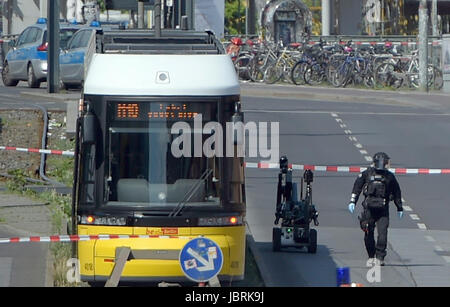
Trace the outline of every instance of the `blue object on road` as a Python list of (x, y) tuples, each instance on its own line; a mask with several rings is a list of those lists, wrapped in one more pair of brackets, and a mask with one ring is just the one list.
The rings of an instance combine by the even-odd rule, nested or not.
[(212, 240), (204, 237), (200, 237), (191, 240), (185, 244), (180, 253), (179, 260), (182, 270), (188, 278), (196, 282), (206, 282), (218, 275), (222, 268), (223, 262), (223, 255), (219, 246)]
[(336, 269), (337, 281), (337, 287), (339, 287), (342, 285), (346, 284), (350, 284), (350, 271), (349, 267), (341, 267), (343, 268), (338, 268)]

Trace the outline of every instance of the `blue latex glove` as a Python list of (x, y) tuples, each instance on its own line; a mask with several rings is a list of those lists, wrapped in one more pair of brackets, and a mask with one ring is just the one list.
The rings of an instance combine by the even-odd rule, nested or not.
[(398, 211), (397, 214), (399, 219), (402, 219), (403, 215), (403, 211)]
[(348, 210), (351, 211), (349, 212), (353, 214), (355, 209), (355, 204), (354, 203), (350, 203), (348, 206)]

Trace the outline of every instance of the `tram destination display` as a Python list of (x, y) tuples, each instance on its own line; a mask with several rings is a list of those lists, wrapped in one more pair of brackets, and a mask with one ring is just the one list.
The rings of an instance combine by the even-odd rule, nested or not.
[(208, 103), (176, 103), (138, 102), (113, 102), (114, 114), (114, 120), (125, 120), (129, 121), (132, 120), (141, 121), (164, 120), (193, 120), (197, 115), (202, 115), (203, 120), (210, 117), (210, 108)]

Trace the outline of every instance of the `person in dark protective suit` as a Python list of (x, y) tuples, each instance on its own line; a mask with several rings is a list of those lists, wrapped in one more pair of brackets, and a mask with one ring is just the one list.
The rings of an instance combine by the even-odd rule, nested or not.
[[(364, 239), (366, 249), (370, 260), (376, 260), (379, 265), (384, 265), (384, 259), (386, 255), (387, 237), (389, 222), (389, 201), (393, 200), (397, 209), (398, 216), (401, 220), (403, 214), (402, 199), (400, 186), (393, 173), (388, 170), (390, 166), (390, 158), (385, 152), (378, 152), (373, 157), (373, 165), (361, 173), (355, 181), (353, 188), (350, 202), (348, 206), (349, 211), (353, 213), (361, 191), (366, 196), (362, 203), (363, 211), (359, 218), (361, 229), (365, 232)], [(376, 226), (378, 234), (377, 241), (375, 244), (374, 231)]]

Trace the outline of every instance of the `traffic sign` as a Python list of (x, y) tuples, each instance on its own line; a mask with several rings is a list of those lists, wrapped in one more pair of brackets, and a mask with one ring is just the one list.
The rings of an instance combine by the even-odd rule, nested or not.
[(219, 246), (212, 240), (204, 237), (200, 237), (191, 240), (185, 244), (180, 253), (179, 260), (182, 270), (188, 278), (196, 282), (206, 282), (214, 278), (221, 271), (223, 263), (223, 255)]

